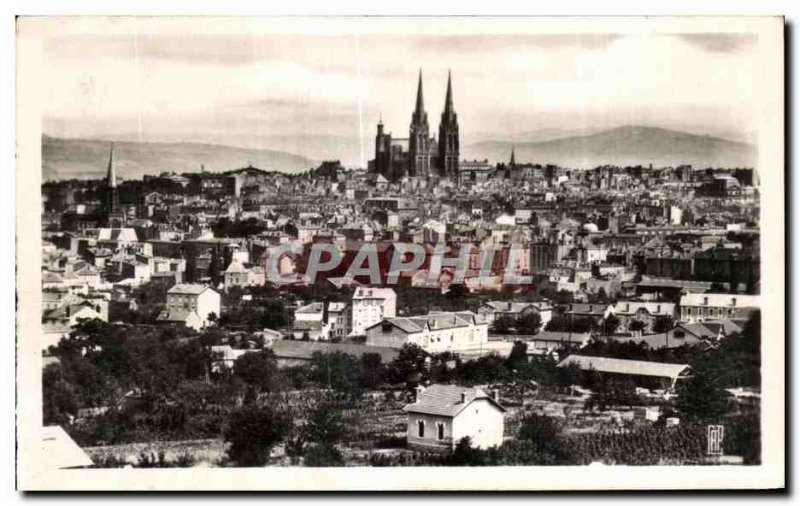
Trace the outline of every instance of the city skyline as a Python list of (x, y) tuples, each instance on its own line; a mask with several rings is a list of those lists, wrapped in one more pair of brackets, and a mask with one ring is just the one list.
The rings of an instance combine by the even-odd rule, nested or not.
[(371, 158), (374, 130), (380, 117), (395, 137), (407, 130), (414, 101), (417, 74), (421, 68), (430, 107), (439, 109), (444, 103), (447, 74), (451, 70), (465, 145), (487, 140), (535, 139), (543, 132), (564, 132), (565, 136), (634, 124), (660, 127), (753, 143), (756, 77), (749, 67), (756, 54), (757, 38), (745, 34), (641, 35), (597, 34), (571, 35), (360, 35), (356, 36), (298, 35), (101, 36), (73, 35), (48, 38), (43, 47), (43, 57), (48, 64), (43, 133), (54, 136), (153, 142), (201, 142), (253, 148), (281, 149), (287, 140), (317, 136), (348, 139), (345, 158), (362, 167)]

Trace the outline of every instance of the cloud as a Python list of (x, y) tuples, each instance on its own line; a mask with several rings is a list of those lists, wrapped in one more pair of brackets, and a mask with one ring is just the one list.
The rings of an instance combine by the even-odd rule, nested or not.
[(642, 123), (679, 128), (682, 124), (698, 133), (720, 127), (749, 129), (756, 102), (754, 69), (756, 39), (746, 34), (636, 35), (593, 34), (432, 36), (428, 35), (279, 35), (251, 33), (235, 34), (110, 36), (77, 34), (50, 38), (44, 49), (45, 132), (57, 135), (93, 135), (137, 132), (146, 140), (170, 139), (214, 141), (221, 144), (243, 145), (256, 135), (325, 134), (359, 139), (370, 147), (378, 115), (395, 136), (406, 137), (414, 101), (418, 68), (423, 68), (426, 109), (434, 132), (444, 101), (447, 72), (452, 68), (455, 104), (465, 145), (478, 133), (495, 132), (499, 136), (544, 128), (574, 128)]

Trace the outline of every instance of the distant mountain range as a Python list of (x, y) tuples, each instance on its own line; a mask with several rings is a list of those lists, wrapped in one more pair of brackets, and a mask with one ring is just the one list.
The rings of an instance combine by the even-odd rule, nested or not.
[(585, 135), (571, 136), (562, 138), (524, 142), (515, 142), (507, 140), (479, 142), (462, 147), (462, 158), (496, 161), (509, 161), (512, 146), (515, 150), (516, 161), (558, 165), (579, 168), (589, 168), (600, 165), (635, 165), (674, 166), (688, 163), (696, 167), (722, 167), (755, 166), (757, 159), (757, 149), (750, 144), (704, 135), (698, 135), (655, 127), (639, 126), (624, 126)]
[[(758, 149), (751, 144), (705, 135), (700, 135), (648, 126), (624, 126), (605, 130), (588, 129), (578, 130), (546, 129), (516, 134), (497, 140), (488, 140), (462, 146), (461, 159), (487, 159), (492, 163), (508, 161), (513, 146), (518, 163), (556, 164), (567, 167), (589, 168), (604, 164), (671, 166), (690, 164), (696, 167), (721, 167), (756, 166)], [(145, 174), (156, 174), (167, 171), (182, 172), (199, 172), (202, 164), (209, 171), (223, 171), (250, 165), (263, 169), (295, 173), (317, 166), (321, 160), (341, 160), (347, 167), (358, 162), (363, 148), (365, 159), (371, 159), (374, 155), (372, 143), (363, 146), (358, 138), (324, 135), (283, 135), (254, 138), (250, 140), (269, 149), (260, 149), (191, 142), (153, 142), (115, 141), (115, 157), (118, 173), (123, 178), (140, 178)], [(96, 178), (105, 176), (109, 152), (109, 141), (97, 139), (69, 139), (43, 136), (42, 141), (43, 179)]]
[[(303, 171), (315, 166), (314, 162), (306, 157), (275, 150), (251, 149), (211, 144), (193, 143), (115, 142), (115, 162), (118, 175), (124, 179), (138, 179), (146, 174), (153, 175), (168, 171), (181, 172), (200, 172), (202, 164), (206, 170), (216, 172), (234, 169), (250, 165), (266, 170), (275, 170), (292, 173)], [(42, 160), (43, 180), (79, 178), (86, 179), (105, 177), (109, 158), (110, 142), (104, 140), (70, 139), (42, 136)]]

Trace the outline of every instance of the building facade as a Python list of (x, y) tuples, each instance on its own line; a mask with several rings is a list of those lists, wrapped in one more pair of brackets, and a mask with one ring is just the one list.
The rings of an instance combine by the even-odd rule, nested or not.
[(385, 318), (390, 318), (396, 316), (396, 304), (397, 296), (393, 289), (389, 288), (380, 288), (358, 287), (353, 294), (352, 305), (351, 331), (352, 335), (364, 335), (367, 328), (379, 322)]

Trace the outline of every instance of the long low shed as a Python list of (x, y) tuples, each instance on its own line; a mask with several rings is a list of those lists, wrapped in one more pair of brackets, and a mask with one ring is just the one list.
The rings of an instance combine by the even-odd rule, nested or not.
[(686, 377), (690, 374), (691, 368), (688, 364), (679, 364), (645, 361), (578, 355), (570, 355), (558, 364), (558, 367), (566, 367), (575, 365), (584, 371), (594, 370), (600, 373), (638, 377), (660, 378), (669, 381), (670, 388), (674, 388), (676, 381)]

